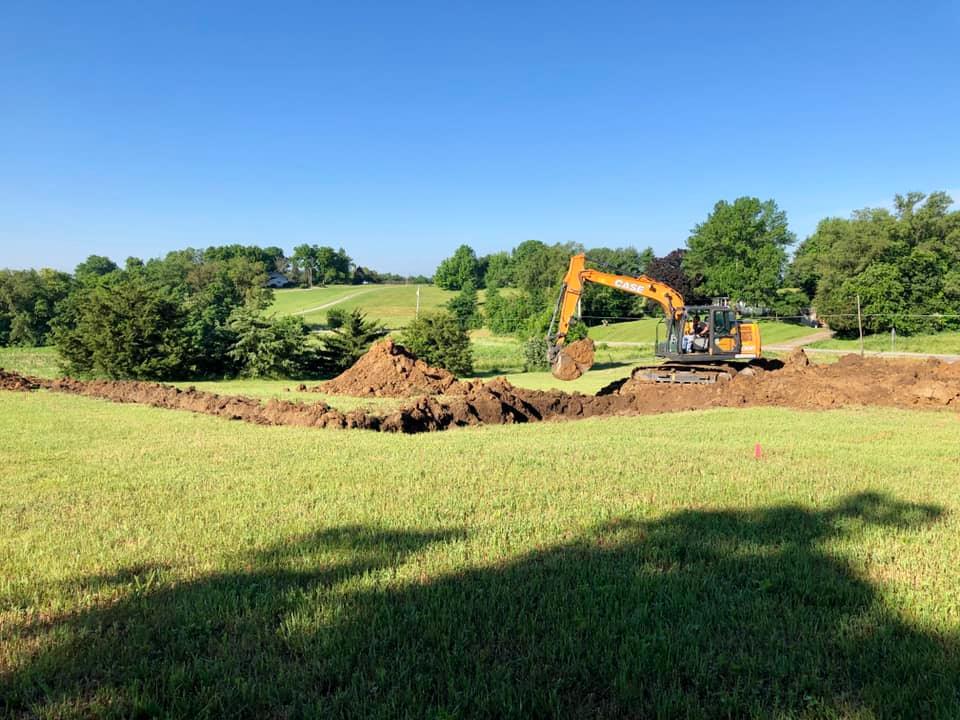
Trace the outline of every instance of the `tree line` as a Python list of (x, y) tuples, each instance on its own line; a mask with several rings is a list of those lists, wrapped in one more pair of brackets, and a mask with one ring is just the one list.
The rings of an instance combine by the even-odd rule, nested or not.
[[(545, 331), (570, 255), (583, 251), (596, 267), (627, 275), (646, 274), (677, 289), (689, 304), (704, 303), (715, 297), (727, 297), (745, 313), (797, 319), (814, 314), (842, 336), (857, 333), (857, 301), (866, 331), (884, 331), (893, 327), (905, 334), (960, 328), (960, 211), (951, 211), (952, 199), (944, 192), (914, 193), (894, 196), (893, 209), (875, 208), (856, 211), (848, 218), (824, 218), (811, 236), (798, 244), (784, 213), (773, 200), (744, 197), (717, 203), (707, 217), (692, 229), (684, 246), (659, 257), (650, 249), (589, 247), (574, 243), (548, 244), (530, 239), (510, 251), (479, 256), (465, 244), (438, 265), (433, 279), (438, 286), (461, 292), (450, 309), (474, 325), (481, 322), (495, 333), (533, 337)], [(661, 310), (643, 299), (606, 287), (587, 285), (580, 305), (586, 323), (635, 318)], [(475, 300), (476, 288), (487, 288), (481, 320)]]
[[(485, 325), (493, 332), (542, 342), (570, 256), (583, 250), (594, 265), (621, 274), (645, 274), (676, 288), (691, 305), (726, 295), (746, 313), (795, 317), (813, 311), (842, 335), (856, 334), (858, 303), (866, 331), (896, 330), (904, 334), (960, 328), (960, 217), (947, 193), (895, 195), (893, 209), (873, 208), (856, 211), (847, 218), (824, 218), (811, 236), (798, 243), (777, 203), (748, 196), (718, 203), (687, 237), (685, 246), (658, 257), (651, 249), (593, 247), (528, 240), (507, 251), (481, 256), (465, 244), (438, 265), (433, 279), (438, 286), (456, 292), (441, 317), (425, 317), (407, 332), (408, 340), (439, 362), (466, 372), (470, 365), (468, 330)], [(282, 271), (295, 283), (383, 282), (402, 278), (357, 267), (343, 249), (299, 245), (288, 259), (280, 248), (231, 245), (200, 250), (188, 249), (145, 261), (130, 257), (122, 268), (107, 257), (92, 255), (70, 274), (51, 270), (0, 271), (0, 345), (56, 345), (67, 371), (75, 374), (162, 379), (218, 377), (239, 375), (310, 376), (342, 370), (384, 330), (358, 312), (340, 319), (333, 333), (317, 343), (300, 317), (270, 318), (265, 313), (273, 295), (265, 286), (271, 271)], [(580, 308), (587, 323), (640, 317), (661, 311), (640, 297), (591, 284), (584, 292)], [(544, 354), (531, 345), (531, 363)], [(479, 303), (479, 289), (485, 289), (485, 302)], [(429, 282), (422, 276), (406, 280)]]
[(186, 249), (145, 261), (132, 257), (121, 267), (107, 257), (91, 255), (71, 274), (50, 270), (0, 271), (0, 345), (56, 345), (64, 370), (72, 375), (148, 379), (190, 379), (247, 376), (311, 377), (334, 373), (357, 358), (355, 344), (365, 347), (387, 331), (357, 311), (343, 318), (342, 327), (319, 342), (312, 340), (309, 327), (298, 317), (268, 317), (266, 311), (272, 300), (272, 291), (266, 287), (270, 269), (282, 266), (279, 249), (234, 245), (199, 250)]

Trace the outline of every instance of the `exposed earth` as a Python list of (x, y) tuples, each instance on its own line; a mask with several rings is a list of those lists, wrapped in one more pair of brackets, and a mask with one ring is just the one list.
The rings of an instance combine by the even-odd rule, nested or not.
[(960, 410), (960, 364), (885, 360), (849, 355), (830, 365), (811, 365), (802, 350), (796, 350), (783, 364), (772, 362), (763, 367), (713, 385), (673, 385), (644, 382), (637, 372), (602, 389), (597, 395), (521, 389), (500, 378), (489, 381), (458, 381), (447, 371), (430, 367), (390, 340), (376, 345), (344, 374), (315, 388), (320, 391), (366, 396), (410, 397), (409, 401), (397, 410), (380, 414), (363, 408), (343, 413), (323, 402), (308, 403), (222, 395), (149, 382), (34, 378), (0, 370), (0, 389), (19, 391), (45, 390), (198, 412), (260, 424), (364, 429), (387, 432), (417, 433), (463, 426), (518, 423), (603, 416), (647, 414), (720, 407), (774, 406), (804, 409), (825, 409), (852, 406), (877, 406)]

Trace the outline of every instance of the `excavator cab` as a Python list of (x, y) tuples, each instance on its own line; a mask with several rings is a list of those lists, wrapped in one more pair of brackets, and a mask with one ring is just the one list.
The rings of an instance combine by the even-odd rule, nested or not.
[[(675, 362), (700, 362), (706, 360), (741, 360), (759, 357), (759, 334), (754, 323), (745, 323), (738, 319), (734, 310), (725, 299), (720, 299), (709, 305), (687, 306), (674, 318), (666, 317), (666, 338), (661, 342), (659, 323), (657, 329), (656, 356)], [(698, 333), (700, 322), (706, 327)]]

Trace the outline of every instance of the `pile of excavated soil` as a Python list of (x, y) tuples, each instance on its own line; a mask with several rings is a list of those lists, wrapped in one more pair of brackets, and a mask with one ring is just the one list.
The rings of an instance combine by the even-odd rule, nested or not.
[(456, 378), (447, 370), (430, 366), (389, 338), (377, 343), (352, 366), (337, 377), (312, 388), (316, 392), (364, 397), (409, 397), (417, 395), (430, 395), (444, 393), (457, 384)]
[(252, 398), (214, 394), (154, 383), (127, 381), (44, 380), (0, 372), (0, 389), (25, 390), (44, 388), (53, 391), (197, 412), (262, 424), (366, 429), (387, 432), (418, 433), (464, 426), (519, 423), (601, 416), (646, 414), (720, 407), (774, 406), (810, 409), (873, 405), (910, 408), (946, 408), (960, 410), (960, 364), (952, 365), (933, 360), (924, 362), (865, 359), (851, 354), (832, 365), (811, 365), (797, 353), (780, 370), (772, 363), (752, 374), (741, 373), (728, 382), (711, 385), (672, 385), (643, 382), (641, 372), (609, 386), (595, 396), (516, 388), (501, 377), (486, 383), (480, 381), (451, 383), (444, 394), (421, 397), (384, 416), (360, 409), (344, 413), (326, 404), (271, 400), (263, 404)]
[[(780, 370), (766, 370), (758, 366), (752, 375), (741, 373), (730, 382), (707, 386), (665, 386), (670, 392), (665, 398), (656, 393), (664, 411), (684, 408), (698, 397), (703, 407), (767, 405), (809, 409), (873, 405), (895, 407), (950, 407), (960, 409), (960, 366), (933, 360), (922, 362), (876, 358), (862, 358), (857, 355), (848, 355), (830, 365), (811, 365), (801, 350), (793, 353)], [(600, 394), (640, 395), (649, 396), (654, 389), (635, 372), (632, 376), (604, 388)]]

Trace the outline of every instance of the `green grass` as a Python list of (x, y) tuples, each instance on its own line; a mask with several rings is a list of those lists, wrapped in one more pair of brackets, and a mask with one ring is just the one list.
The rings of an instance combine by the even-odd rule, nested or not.
[[(891, 349), (891, 333), (886, 333), (864, 336), (864, 350), (886, 352), (891, 351), (942, 354), (960, 354), (960, 332), (941, 332), (943, 333), (909, 336), (897, 336)], [(860, 348), (860, 339), (831, 339), (812, 344), (811, 348), (837, 349), (858, 352)]]
[[(652, 347), (655, 341), (656, 328), (659, 322), (657, 318), (644, 318), (640, 320), (612, 323), (605, 326), (599, 325), (590, 327), (588, 334), (595, 342), (627, 342), (648, 343)], [(661, 326), (660, 332), (662, 340), (665, 331)]]
[(45, 378), (61, 377), (63, 373), (59, 369), (59, 358), (54, 347), (0, 347), (0, 367), (7, 370)]
[(762, 344), (767, 345), (779, 344), (806, 337), (821, 332), (822, 328), (813, 328), (803, 325), (774, 321), (764, 321), (759, 321)]
[[(327, 309), (334, 307), (348, 311), (360, 307), (369, 318), (379, 320), (392, 329), (402, 328), (415, 318), (417, 285), (344, 285), (305, 290), (295, 289), (274, 291), (274, 301), (270, 309), (280, 315), (299, 314), (308, 323), (320, 325), (325, 323)], [(420, 285), (420, 312), (432, 312), (441, 309), (456, 293), (440, 289), (432, 285)]]
[(810, 413), (764, 408), (474, 429), (411, 437), (240, 424), (206, 416), (41, 392), (0, 396), (0, 717), (769, 717), (957, 717), (960, 713), (960, 497), (955, 414), (871, 409)]

